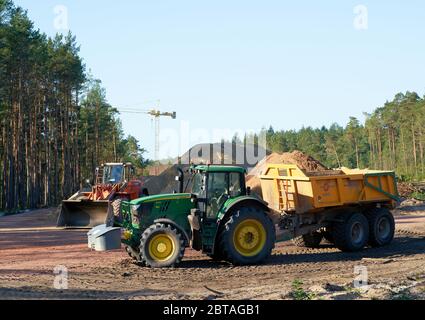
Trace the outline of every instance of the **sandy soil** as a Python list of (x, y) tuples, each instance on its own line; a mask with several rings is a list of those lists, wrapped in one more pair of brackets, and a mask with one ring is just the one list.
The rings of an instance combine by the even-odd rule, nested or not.
[[(185, 259), (180, 268), (157, 270), (139, 267), (122, 251), (103, 253), (90, 252), (86, 244), (86, 231), (66, 231), (54, 229), (52, 210), (41, 210), (17, 216), (0, 218), (0, 299), (7, 299), (425, 299), (425, 205), (421, 203), (408, 203), (394, 212), (397, 218), (397, 235), (393, 244), (387, 248), (370, 249), (354, 254), (342, 253), (326, 243), (321, 249), (308, 249), (298, 248), (289, 243), (279, 244), (270, 259), (265, 265), (246, 267), (234, 267), (225, 263), (217, 263), (189, 249)], [(54, 267), (64, 265), (68, 270), (68, 290), (54, 290)], [(369, 288), (354, 289), (355, 270), (359, 266), (367, 267)]]

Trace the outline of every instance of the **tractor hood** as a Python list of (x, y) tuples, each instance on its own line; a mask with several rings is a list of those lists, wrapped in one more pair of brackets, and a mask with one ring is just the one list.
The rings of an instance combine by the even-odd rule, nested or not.
[(132, 241), (135, 243), (141, 239), (137, 240), (137, 235), (150, 226), (156, 223), (156, 221), (166, 219), (172, 221), (188, 233), (190, 230), (190, 225), (187, 217), (195, 206), (191, 199), (191, 193), (186, 193), (184, 194), (165, 194), (145, 197), (128, 202), (123, 202), (121, 208), (123, 219), (122, 223), (116, 221), (116, 225), (131, 231), (135, 237)]
[(189, 193), (178, 194), (180, 193), (176, 194), (166, 194), (150, 196), (137, 199), (130, 202), (131, 205), (138, 205), (163, 201), (169, 201), (185, 199), (191, 199), (191, 194)]

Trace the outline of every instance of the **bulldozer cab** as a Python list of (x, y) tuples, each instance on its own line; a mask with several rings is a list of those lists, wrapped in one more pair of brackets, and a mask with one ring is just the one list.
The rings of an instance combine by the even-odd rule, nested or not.
[(140, 193), (140, 183), (132, 180), (135, 174), (134, 166), (130, 163), (106, 163), (96, 169), (96, 177), (95, 184), (90, 192), (80, 191), (67, 200), (63, 201), (60, 210), (57, 225), (58, 227), (73, 228), (91, 228), (106, 223), (110, 220), (111, 212), (110, 203), (117, 197), (127, 197), (130, 199), (137, 198)]
[(121, 163), (108, 163), (103, 165), (99, 168), (97, 168), (96, 173), (96, 184), (107, 185), (111, 185), (120, 184), (131, 180), (134, 176), (135, 171), (133, 165), (129, 163), (125, 164)]

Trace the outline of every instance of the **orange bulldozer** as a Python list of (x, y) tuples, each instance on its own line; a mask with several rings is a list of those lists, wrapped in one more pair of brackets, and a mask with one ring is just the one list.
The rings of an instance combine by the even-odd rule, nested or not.
[(114, 217), (119, 215), (121, 201), (129, 201), (139, 198), (147, 193), (147, 190), (142, 189), (142, 182), (134, 178), (135, 170), (131, 163), (107, 163), (96, 169), (96, 181), (91, 191), (80, 191), (75, 194), (69, 199), (62, 202), (57, 223), (57, 227), (90, 229), (103, 224), (112, 224)]

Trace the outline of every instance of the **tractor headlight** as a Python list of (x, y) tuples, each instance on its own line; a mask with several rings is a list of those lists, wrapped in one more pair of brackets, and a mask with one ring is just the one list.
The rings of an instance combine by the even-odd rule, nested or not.
[(132, 233), (133, 232), (129, 230), (125, 230), (122, 235), (122, 238), (127, 241), (131, 239), (133, 235)]

